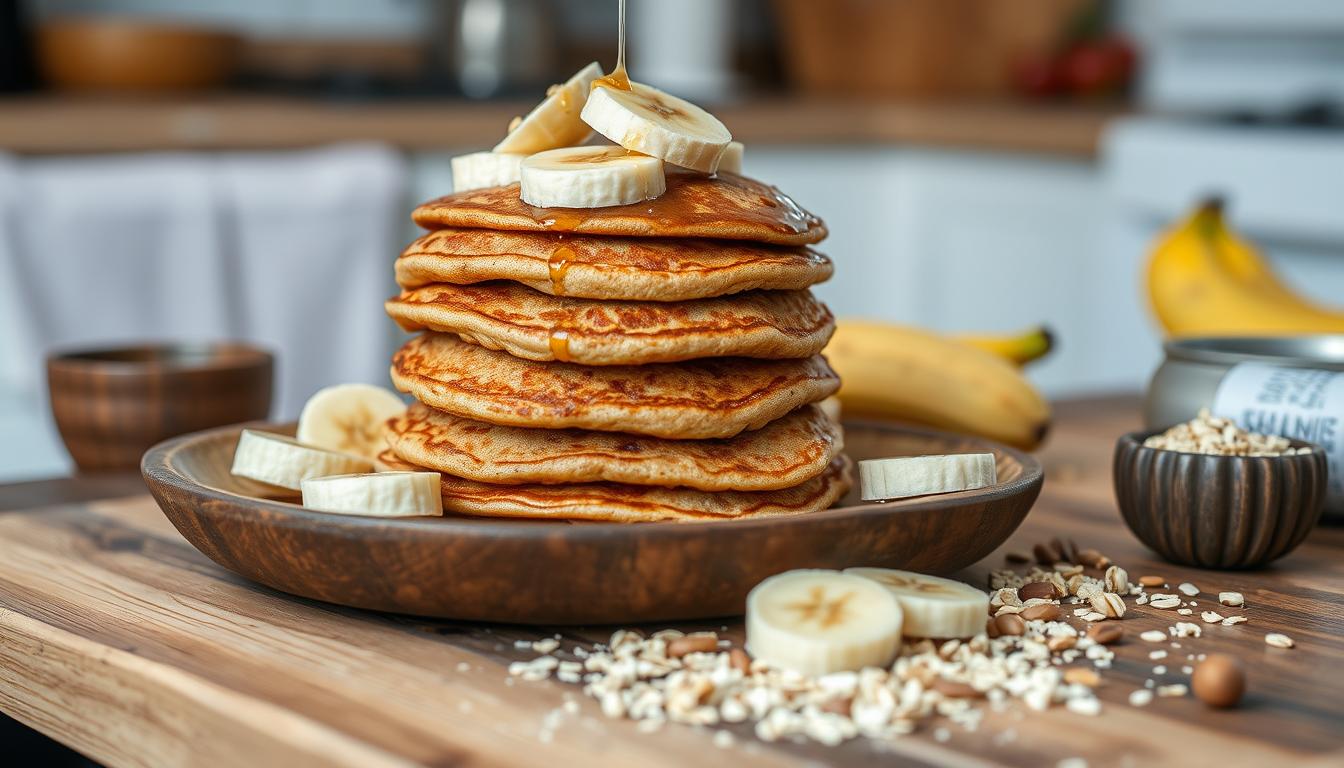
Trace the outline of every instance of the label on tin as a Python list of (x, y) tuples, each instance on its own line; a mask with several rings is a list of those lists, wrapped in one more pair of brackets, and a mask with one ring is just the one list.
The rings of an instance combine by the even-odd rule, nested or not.
[(1249, 431), (1288, 437), (1315, 443), (1327, 451), (1329, 466), (1329, 489), (1327, 505), (1335, 509), (1344, 508), (1344, 373), (1311, 369), (1282, 367), (1261, 363), (1242, 363), (1232, 367), (1219, 384), (1211, 410), (1215, 415), (1233, 419), (1240, 427)]

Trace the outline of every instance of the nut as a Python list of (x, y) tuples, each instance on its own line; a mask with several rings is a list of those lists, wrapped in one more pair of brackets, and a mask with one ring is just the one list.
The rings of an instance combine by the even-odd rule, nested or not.
[(967, 683), (949, 680), (940, 677), (933, 682), (932, 688), (946, 697), (953, 698), (981, 698), (984, 694)]
[(1110, 592), (1096, 593), (1090, 599), (1090, 603), (1093, 609), (1109, 618), (1120, 618), (1124, 616), (1126, 608), (1123, 599), (1117, 594)]
[(1000, 635), (1020, 636), (1024, 634), (1026, 627), (1025, 622), (1018, 614), (1003, 614), (994, 619), (995, 625)]
[(1096, 688), (1100, 683), (1100, 678), (1098, 674), (1090, 668), (1082, 667), (1072, 667), (1065, 670), (1063, 675), (1063, 679), (1066, 683), (1073, 684), (1080, 684), (1090, 688)]
[(1037, 563), (1044, 566), (1051, 566), (1056, 562), (1060, 561), (1062, 557), (1062, 553), (1056, 548), (1052, 547), (1048, 541), (1034, 545), (1033, 550), (1033, 554)]
[[(1057, 653), (1075, 647), (1077, 638), (1073, 635), (1057, 635), (1047, 640), (1047, 646), (1050, 651)], [(1105, 625), (1094, 625), (1099, 627)]]
[(1005, 561), (1012, 563), (1026, 563), (1031, 561), (1031, 555), (1018, 551), (1008, 551), (1005, 555)]
[(1024, 585), (1017, 590), (1017, 597), (1023, 601), (1030, 599), (1055, 599), (1060, 596), (1057, 593), (1055, 585), (1048, 581), (1036, 581)]
[(1119, 641), (1124, 635), (1124, 628), (1110, 622), (1101, 624), (1095, 624), (1088, 628), (1087, 633), (1088, 638), (1101, 645), (1110, 645)]
[(1139, 585), (1146, 587), (1152, 587), (1161, 586), (1167, 582), (1164, 577), (1157, 575), (1144, 575), (1139, 578)]
[(732, 648), (729, 652), (729, 663), (732, 668), (736, 669), (744, 674), (750, 673), (751, 660), (749, 655), (743, 650), (739, 648)]
[(716, 635), (710, 634), (698, 634), (675, 638), (668, 643), (666, 653), (669, 658), (680, 658), (691, 653), (712, 653), (718, 651), (718, 639)]
[(1181, 599), (1173, 595), (1164, 595), (1164, 596), (1152, 598), (1149, 602), (1150, 606), (1157, 609), (1169, 609), (1178, 608), (1181, 603)]
[(1234, 607), (1243, 606), (1245, 601), (1243, 595), (1238, 592), (1220, 592), (1218, 597), (1219, 601), (1222, 605)]
[(1029, 621), (1045, 621), (1050, 622), (1059, 620), (1061, 613), (1059, 607), (1052, 603), (1034, 605), (1024, 609), (1019, 615), (1023, 619)]
[(1195, 667), (1191, 680), (1191, 686), (1196, 696), (1207, 705), (1219, 708), (1234, 707), (1240, 700), (1245, 690), (1246, 676), (1241, 664), (1236, 658), (1223, 654), (1211, 654)]
[(1099, 564), (1105, 557), (1099, 551), (1089, 548), (1078, 551), (1076, 562), (1091, 568), (1099, 568)]

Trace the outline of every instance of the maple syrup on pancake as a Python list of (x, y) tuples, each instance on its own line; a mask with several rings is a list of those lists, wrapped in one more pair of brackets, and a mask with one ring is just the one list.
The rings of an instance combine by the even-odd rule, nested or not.
[(554, 250), (548, 260), (548, 268), (554, 296), (564, 296), (564, 280), (576, 257), (575, 253), (567, 246), (561, 245)]
[(551, 328), (549, 336), (549, 344), (550, 350), (555, 360), (559, 362), (572, 362), (569, 349), (569, 331), (558, 328)]
[(628, 91), (632, 90), (625, 64), (626, 12), (626, 0), (619, 0), (618, 49), (618, 59), (615, 69), (610, 73), (595, 79), (590, 88), (607, 87), (618, 90)]

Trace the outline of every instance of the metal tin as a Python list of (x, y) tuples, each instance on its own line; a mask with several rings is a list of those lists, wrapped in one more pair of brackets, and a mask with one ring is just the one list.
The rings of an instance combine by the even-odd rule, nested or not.
[[(1290, 337), (1256, 337), (1192, 338), (1169, 341), (1164, 345), (1165, 359), (1152, 377), (1145, 401), (1145, 423), (1149, 430), (1163, 429), (1195, 417), (1201, 408), (1212, 407), (1224, 378), (1235, 366), (1245, 363), (1258, 363), (1281, 367), (1344, 373), (1344, 335), (1315, 335)], [(1344, 520), (1344, 500), (1333, 498), (1327, 503), (1326, 516), (1334, 520)], [(1330, 469), (1335, 470), (1344, 457), (1336, 457)], [(1332, 446), (1323, 446), (1329, 452)]]

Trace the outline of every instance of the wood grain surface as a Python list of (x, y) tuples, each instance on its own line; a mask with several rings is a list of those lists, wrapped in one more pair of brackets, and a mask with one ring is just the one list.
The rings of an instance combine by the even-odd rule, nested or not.
[[(1056, 432), (1042, 454), (1048, 479), (1039, 505), (1005, 547), (960, 575), (977, 584), (1003, 563), (1002, 554), (1057, 534), (1101, 550), (1137, 576), (1153, 573), (1201, 587), (1200, 605), (1214, 606), (1217, 591), (1236, 590), (1246, 595), (1246, 625), (1205, 627), (1203, 638), (1183, 640), (1183, 651), (1235, 653), (1249, 668), (1249, 692), (1240, 710), (1214, 712), (1190, 697), (1159, 699), (1143, 709), (1128, 706), (1126, 696), (1147, 678), (1182, 683), (1181, 658), (1150, 662), (1139, 632), (1169, 626), (1175, 615), (1131, 604), (1114, 668), (1104, 673), (1102, 716), (1086, 717), (1058, 709), (1041, 714), (1013, 707), (988, 715), (976, 732), (933, 720), (905, 739), (881, 746), (860, 740), (839, 747), (755, 742), (746, 727), (734, 726), (736, 747), (716, 749), (709, 731), (671, 725), (646, 735), (629, 722), (605, 719), (577, 687), (556, 682), (509, 682), (507, 663), (533, 656), (512, 643), (551, 636), (552, 630), (415, 619), (334, 607), (258, 587), (217, 566), (184, 542), (147, 495), (100, 501), (80, 500), (80, 481), (70, 481), (70, 501), (53, 503), (51, 486), (0, 487), (0, 539), (0, 710), (111, 766), (214, 765), (629, 765), (772, 766), (900, 764), (1050, 766), (1067, 757), (1084, 757), (1090, 765), (1339, 765), (1344, 762), (1344, 608), (1344, 529), (1319, 527), (1295, 553), (1261, 571), (1209, 572), (1163, 563), (1128, 534), (1113, 504), (1109, 466), (1115, 437), (1139, 424), (1137, 402), (1119, 400), (1062, 406)], [(606, 638), (612, 628), (561, 629), (564, 646)], [(1265, 646), (1266, 631), (1283, 631), (1298, 642), (1289, 650)], [(570, 697), (578, 700), (579, 714), (555, 713)], [(559, 727), (544, 741), (546, 719), (559, 717)], [(720, 628), (717, 624), (678, 624), (682, 628)], [(740, 625), (733, 623), (726, 635), (740, 640)], [(1156, 662), (1169, 666), (1166, 675), (1154, 676)], [(949, 731), (945, 742), (934, 737), (940, 725)]]

